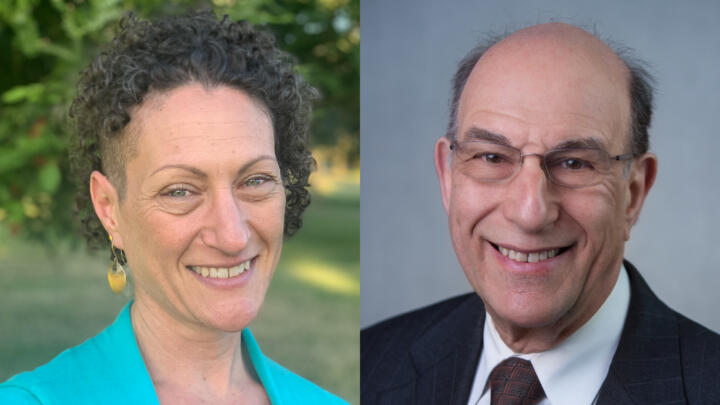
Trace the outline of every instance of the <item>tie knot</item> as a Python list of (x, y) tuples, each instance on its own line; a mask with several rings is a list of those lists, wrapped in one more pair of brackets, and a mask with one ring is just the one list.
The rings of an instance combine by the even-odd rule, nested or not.
[(546, 396), (532, 365), (529, 361), (514, 356), (503, 361), (494, 368), (490, 375), (491, 405), (532, 405), (537, 404)]

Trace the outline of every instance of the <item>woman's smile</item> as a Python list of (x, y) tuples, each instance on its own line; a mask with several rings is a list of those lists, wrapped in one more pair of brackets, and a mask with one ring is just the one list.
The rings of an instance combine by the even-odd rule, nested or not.
[(187, 266), (194, 278), (204, 285), (214, 289), (229, 290), (234, 290), (244, 288), (250, 281), (253, 276), (257, 259), (255, 258), (241, 263), (238, 265), (230, 267), (196, 266)]
[(218, 278), (223, 279), (228, 278), (232, 278), (241, 274), (250, 269), (251, 260), (248, 260), (236, 265), (228, 267), (218, 266), (187, 266), (194, 272), (206, 278)]

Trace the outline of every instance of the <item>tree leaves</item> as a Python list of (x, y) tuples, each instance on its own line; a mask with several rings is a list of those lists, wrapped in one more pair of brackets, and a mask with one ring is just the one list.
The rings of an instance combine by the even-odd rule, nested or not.
[[(69, 137), (68, 108), (74, 94), (77, 75), (97, 53), (107, 46), (114, 34), (116, 23), (126, 11), (132, 10), (142, 18), (177, 14), (210, 4), (204, 0), (20, 0), (0, 1), (0, 50), (5, 56), (0, 59), (0, 135), (0, 226), (7, 226), (19, 235), (42, 240), (77, 237), (69, 230), (74, 222), (74, 194), (68, 166), (67, 149)], [(339, 138), (356, 140), (348, 154), (352, 161), (358, 161), (359, 117), (359, 0), (211, 0), (216, 14), (260, 24), (273, 31), (281, 47), (297, 57), (300, 71), (311, 84), (320, 90), (322, 98), (314, 110), (312, 138), (314, 144), (335, 144)]]

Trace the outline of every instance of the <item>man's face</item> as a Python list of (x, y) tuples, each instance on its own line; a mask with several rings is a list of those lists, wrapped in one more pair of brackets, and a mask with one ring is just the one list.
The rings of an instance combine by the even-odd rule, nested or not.
[[(598, 184), (582, 188), (568, 188), (554, 184), (546, 176), (538, 156), (527, 156), (518, 173), (507, 181), (496, 183), (481, 182), (458, 169), (457, 156), (449, 149), (450, 141), (442, 137), (436, 147), (436, 165), (441, 182), (453, 244), (461, 265), (474, 290), (481, 296), (498, 326), (510, 325), (516, 328), (560, 327), (574, 330), (588, 320), (604, 301), (614, 285), (622, 261), (624, 245), (654, 176), (654, 157), (650, 155), (632, 162), (629, 173), (623, 173), (624, 163), (616, 162)], [(458, 111), (457, 142), (472, 140), (486, 135), (521, 150), (523, 154), (542, 154), (569, 142), (596, 143), (611, 155), (628, 153), (629, 99), (625, 69), (614, 55), (590, 38), (567, 38), (563, 36), (513, 36), (492, 48), (476, 65), (467, 82), (461, 97)], [(647, 177), (648, 158), (651, 172)]]

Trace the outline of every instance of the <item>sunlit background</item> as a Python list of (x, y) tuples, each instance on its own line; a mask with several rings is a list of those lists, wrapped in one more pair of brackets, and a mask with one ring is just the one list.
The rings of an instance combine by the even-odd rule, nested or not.
[(297, 57), (301, 74), (323, 94), (313, 113), (312, 142), (318, 169), (311, 177), (312, 204), (305, 214), (303, 229), (284, 244), (283, 255), (262, 310), (251, 326), (264, 352), (278, 362), (355, 404), (359, 403), (359, 164), (359, 1), (337, 0), (274, 1), (270, 0), (163, 1), (159, 0), (13, 0), (0, 2), (0, 234), (0, 381), (46, 362), (61, 351), (91, 337), (110, 324), (123, 305), (131, 298), (131, 288), (118, 297), (110, 292), (105, 275), (109, 263), (107, 250), (90, 254), (75, 230), (73, 191), (65, 152), (68, 141), (67, 113), (78, 73), (114, 36), (117, 21), (130, 9), (142, 18), (180, 14), (189, 9), (211, 8), (219, 15), (227, 14), (234, 19), (245, 19), (273, 31), (281, 47)]

